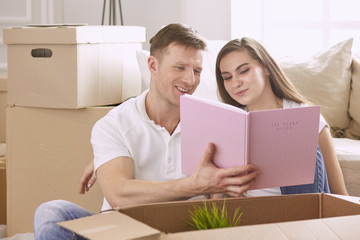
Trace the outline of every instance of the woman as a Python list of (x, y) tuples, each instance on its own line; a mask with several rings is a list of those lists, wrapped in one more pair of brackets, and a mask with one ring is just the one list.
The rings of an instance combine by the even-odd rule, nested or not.
[[(250, 38), (234, 39), (226, 44), (220, 51), (217, 57), (216, 66), (216, 75), (218, 88), (220, 96), (223, 102), (242, 108), (248, 111), (298, 107), (310, 104), (306, 99), (299, 94), (287, 78), (279, 66), (261, 44), (255, 40)], [(290, 194), (302, 193), (329, 192), (329, 186), (331, 193), (348, 195), (344, 182), (341, 170), (332, 141), (329, 127), (322, 116), (320, 116), (319, 130), (318, 151), (314, 184), (264, 189), (248, 191), (246, 195), (250, 196)]]

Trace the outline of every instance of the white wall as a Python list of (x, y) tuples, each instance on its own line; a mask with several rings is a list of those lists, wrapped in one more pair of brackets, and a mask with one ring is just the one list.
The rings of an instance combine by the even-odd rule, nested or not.
[(181, 19), (182, 22), (192, 26), (198, 30), (202, 36), (208, 39), (216, 40), (217, 39), (226, 40), (230, 40), (231, 36), (231, 0), (182, 0)]
[(142, 46), (146, 49), (150, 48), (149, 47), (148, 41), (160, 28), (170, 23), (181, 22), (181, 2), (184, 0), (122, 0), (123, 19), (125, 25), (145, 26), (147, 30), (147, 43)]

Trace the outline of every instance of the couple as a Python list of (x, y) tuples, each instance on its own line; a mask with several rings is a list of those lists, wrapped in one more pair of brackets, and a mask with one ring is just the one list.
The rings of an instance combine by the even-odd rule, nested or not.
[[(216, 146), (210, 143), (206, 148), (194, 174), (190, 176), (184, 176), (181, 169), (180, 150), (180, 96), (184, 94), (192, 94), (198, 86), (202, 69), (203, 54), (207, 44), (198, 33), (190, 27), (180, 24), (170, 24), (159, 31), (150, 41), (150, 56), (148, 60), (148, 67), (151, 73), (150, 88), (137, 97), (127, 101), (112, 110), (95, 124), (91, 137), (94, 154), (94, 164), (89, 164), (84, 173), (81, 184), (81, 193), (88, 190), (87, 185), (94, 170), (104, 196), (103, 210), (135, 204), (180, 200), (204, 196), (221, 197), (225, 194), (230, 197), (289, 194), (299, 193), (330, 192), (340, 194), (347, 194), (339, 164), (331, 140), (329, 128), (322, 117), (319, 124), (319, 143), (314, 184), (247, 191), (259, 173), (255, 166), (249, 165), (225, 169), (218, 168), (211, 162)], [(256, 110), (297, 107), (307, 104), (306, 100), (298, 94), (279, 67), (262, 45), (250, 38), (230, 40), (219, 52), (216, 63), (216, 76), (219, 91), (222, 101), (252, 111)], [(58, 226), (57, 222), (75, 219), (93, 214), (69, 202), (58, 200), (40, 205), (35, 214), (34, 229), (36, 239), (83, 239), (71, 232)]]

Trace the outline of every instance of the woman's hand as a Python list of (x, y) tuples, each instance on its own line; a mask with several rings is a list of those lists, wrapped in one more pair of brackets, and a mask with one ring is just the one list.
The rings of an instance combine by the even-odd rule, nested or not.
[(89, 191), (96, 181), (96, 178), (94, 172), (94, 165), (93, 161), (89, 161), (91, 162), (85, 167), (84, 171), (80, 180), (79, 190), (79, 194), (84, 194)]

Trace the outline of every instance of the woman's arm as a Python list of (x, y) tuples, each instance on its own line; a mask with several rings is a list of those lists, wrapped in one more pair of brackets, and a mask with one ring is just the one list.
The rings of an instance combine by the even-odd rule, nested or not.
[(330, 131), (326, 125), (321, 131), (319, 135), (319, 140), (318, 142), (323, 156), (326, 169), (327, 173), (330, 190), (331, 193), (337, 194), (348, 195), (348, 193), (346, 189), (344, 180), (342, 172), (335, 150), (335, 148), (332, 141)]
[(89, 191), (96, 181), (96, 179), (94, 173), (94, 163), (92, 159), (85, 168), (81, 177), (79, 185), (79, 192), (80, 194), (84, 194)]

